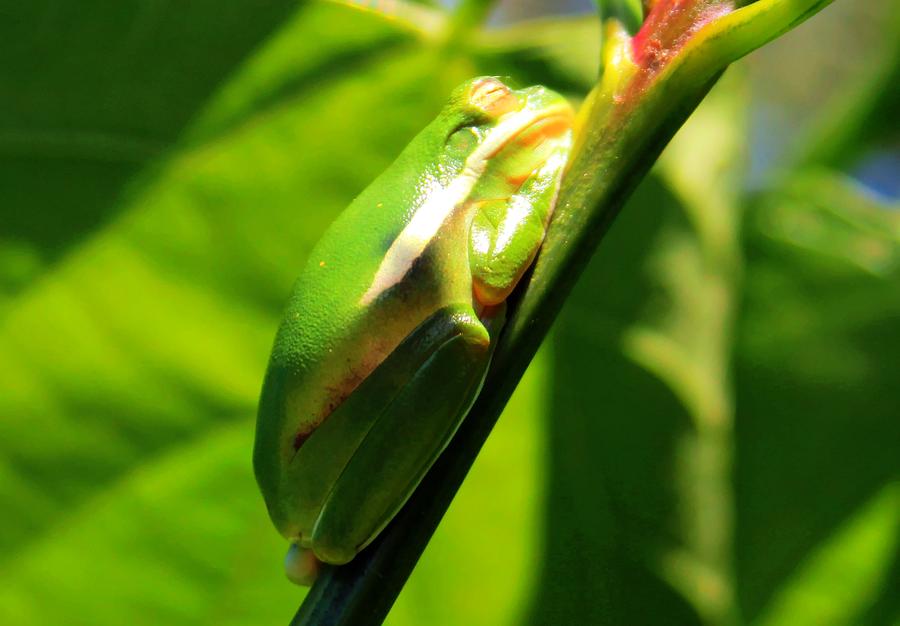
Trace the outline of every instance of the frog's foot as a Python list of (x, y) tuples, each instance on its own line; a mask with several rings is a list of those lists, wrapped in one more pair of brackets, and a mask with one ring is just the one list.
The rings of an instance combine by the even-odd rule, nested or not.
[(300, 546), (294, 542), (289, 549), (285, 557), (285, 572), (289, 580), (294, 583), (303, 586), (311, 586), (316, 579), (322, 563), (316, 558), (311, 550)]

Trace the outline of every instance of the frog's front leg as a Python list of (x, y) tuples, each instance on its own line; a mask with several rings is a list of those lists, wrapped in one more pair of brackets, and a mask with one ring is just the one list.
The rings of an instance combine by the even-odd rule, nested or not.
[[(482, 305), (493, 306), (505, 301), (534, 259), (542, 243), (558, 193), (569, 149), (568, 141), (553, 144), (549, 155), (540, 167), (528, 175), (511, 197), (482, 201), (473, 221), (470, 236), (469, 256), (475, 296)], [(518, 181), (514, 172), (509, 172), (505, 183), (515, 185)]]

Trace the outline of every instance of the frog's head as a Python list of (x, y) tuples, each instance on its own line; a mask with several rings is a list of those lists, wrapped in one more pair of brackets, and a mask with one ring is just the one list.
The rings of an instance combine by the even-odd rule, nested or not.
[(437, 119), (443, 141), (441, 162), (446, 171), (468, 172), (480, 179), (496, 173), (515, 182), (521, 180), (543, 164), (551, 153), (555, 152), (561, 142), (570, 142), (574, 112), (564, 97), (542, 86), (532, 86), (514, 90), (496, 77), (479, 77), (467, 81), (455, 89), (441, 116)]

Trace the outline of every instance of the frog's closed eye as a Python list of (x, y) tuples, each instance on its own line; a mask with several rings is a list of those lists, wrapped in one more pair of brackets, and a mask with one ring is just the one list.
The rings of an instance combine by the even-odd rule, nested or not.
[(477, 127), (463, 125), (459, 127), (450, 133), (446, 141), (446, 145), (451, 151), (463, 154), (467, 154), (473, 150), (479, 142), (481, 138), (481, 133)]

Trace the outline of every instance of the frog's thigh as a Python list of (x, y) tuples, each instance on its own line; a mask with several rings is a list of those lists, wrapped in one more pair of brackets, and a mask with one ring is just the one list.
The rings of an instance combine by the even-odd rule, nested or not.
[(557, 159), (551, 158), (545, 166), (536, 170), (510, 199), (495, 200), (484, 202), (474, 217), (470, 238), (470, 261), (476, 297), (482, 304), (493, 305), (504, 301), (532, 262), (543, 240), (560, 184), (561, 174)]
[[(478, 393), (489, 361), (490, 338), (487, 331), (469, 306), (447, 307), (420, 326), (404, 343), (410, 345), (425, 343), (434, 347), (429, 356), (387, 404), (370, 407), (380, 413), (335, 484), (313, 530), (311, 546), (319, 559), (332, 563), (342, 563), (350, 560), (381, 531), (412, 493), (424, 474), (447, 444)], [(426, 337), (413, 337), (416, 333), (430, 335)], [(371, 376), (379, 376), (379, 367)]]

